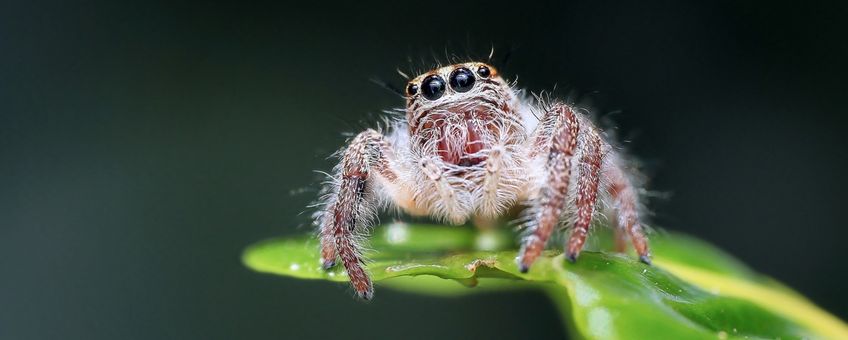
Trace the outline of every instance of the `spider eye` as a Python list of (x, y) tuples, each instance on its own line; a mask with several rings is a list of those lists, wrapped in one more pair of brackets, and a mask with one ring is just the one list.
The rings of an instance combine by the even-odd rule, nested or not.
[(422, 93), (425, 98), (429, 100), (435, 100), (439, 98), (444, 94), (446, 87), (445, 81), (439, 76), (435, 75), (432, 75), (425, 78), (422, 83), (421, 88)]
[(406, 89), (407, 95), (412, 96), (418, 93), (419, 88), (418, 85), (414, 84), (409, 84)]
[(488, 78), (491, 74), (491, 70), (486, 66), (480, 66), (477, 71), (477, 74), (481, 76), (483, 78)]
[(473, 73), (469, 69), (465, 68), (458, 68), (451, 73), (449, 81), (451, 86), (455, 91), (460, 92), (467, 92), (473, 87), (475, 80)]

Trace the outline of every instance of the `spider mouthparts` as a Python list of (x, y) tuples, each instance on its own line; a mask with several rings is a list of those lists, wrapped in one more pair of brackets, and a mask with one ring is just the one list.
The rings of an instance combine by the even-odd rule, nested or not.
[(641, 255), (640, 257), (639, 255), (639, 260), (643, 263), (647, 265), (652, 265), (652, 261), (648, 255)]
[(442, 136), (437, 145), (439, 155), (446, 163), (463, 166), (471, 166), (479, 164), (487, 158), (484, 156), (480, 156), (479, 152), (484, 149), (484, 143), (482, 134), (489, 132), (483, 130), (473, 118), (467, 117), (463, 123), (458, 126), (440, 126), (442, 132)]

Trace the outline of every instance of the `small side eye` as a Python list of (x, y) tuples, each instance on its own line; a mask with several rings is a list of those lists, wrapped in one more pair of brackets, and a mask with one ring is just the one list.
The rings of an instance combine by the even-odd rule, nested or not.
[(486, 66), (480, 66), (477, 71), (477, 74), (483, 78), (488, 78), (491, 74), (491, 70)]
[(409, 84), (406, 89), (407, 95), (409, 96), (413, 96), (418, 93), (419, 88), (418, 85), (414, 84)]
[(439, 76), (435, 75), (432, 75), (425, 78), (422, 83), (421, 88), (422, 95), (429, 100), (435, 100), (439, 98), (444, 94), (446, 87), (445, 81)]
[(466, 92), (470, 90), (473, 86), (475, 82), (475, 78), (473, 74), (469, 69), (465, 68), (457, 68), (451, 73), (449, 81), (451, 86), (455, 91), (460, 92)]

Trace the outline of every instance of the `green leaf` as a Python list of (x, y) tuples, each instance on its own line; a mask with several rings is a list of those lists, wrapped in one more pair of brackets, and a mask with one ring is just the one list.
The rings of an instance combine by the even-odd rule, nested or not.
[[(757, 274), (729, 255), (708, 244), (688, 236), (670, 233), (655, 233), (651, 238), (654, 266), (648, 266), (636, 261), (634, 255), (587, 249), (574, 264), (563, 261), (561, 253), (553, 250), (545, 253), (526, 274), (520, 273), (515, 263), (516, 251), (515, 235), (506, 230), (483, 232), (464, 227), (428, 226), (397, 223), (375, 229), (367, 255), (372, 261), (367, 265), (373, 280), (380, 286), (425, 294), (453, 296), (496, 290), (523, 289), (543, 289), (561, 311), (568, 332), (577, 338), (622, 339), (670, 338), (705, 339), (779, 338), (783, 339), (808, 338), (848, 339), (848, 325), (814, 305), (802, 296), (769, 278)], [(346, 272), (339, 266), (329, 271), (321, 270), (317, 240), (312, 236), (298, 237), (263, 241), (248, 248), (243, 255), (244, 264), (257, 271), (305, 279), (347, 281)], [(610, 249), (611, 238), (605, 228), (597, 228), (596, 243), (599, 249)]]

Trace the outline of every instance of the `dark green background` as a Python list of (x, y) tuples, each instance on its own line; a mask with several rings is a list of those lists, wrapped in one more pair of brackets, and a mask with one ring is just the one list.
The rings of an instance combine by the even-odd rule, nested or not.
[(300, 281), (251, 273), (238, 262), (243, 247), (262, 238), (310, 231), (305, 206), (314, 196), (319, 170), (333, 166), (326, 158), (349, 134), (370, 125), (380, 111), (403, 103), (367, 80), (374, 76), (401, 84), (394, 71), (448, 52), (481, 56), (495, 45), (497, 59), (512, 50), (512, 59), (501, 71), (533, 91), (557, 88), (611, 115), (653, 178), (650, 188), (671, 195), (653, 202), (655, 226), (695, 234), (733, 253), (757, 269), (783, 281), (843, 318), (848, 314), (845, 255), (847, 160), (844, 138), (848, 45), (845, 33), (846, 7), (762, 4), (691, 5), (675, 2), (526, 4), (522, 2), (461, 4), (419, 1), (377, 5), (313, 3), (271, 5), (234, 3), (77, 1), (0, 3), (0, 339), (54, 338), (225, 339), (349, 337), (476, 338), (565, 336), (552, 306), (538, 293), (487, 295), (461, 299), (418, 297), (379, 288), (374, 303), (357, 303), (345, 286), (323, 282)]

